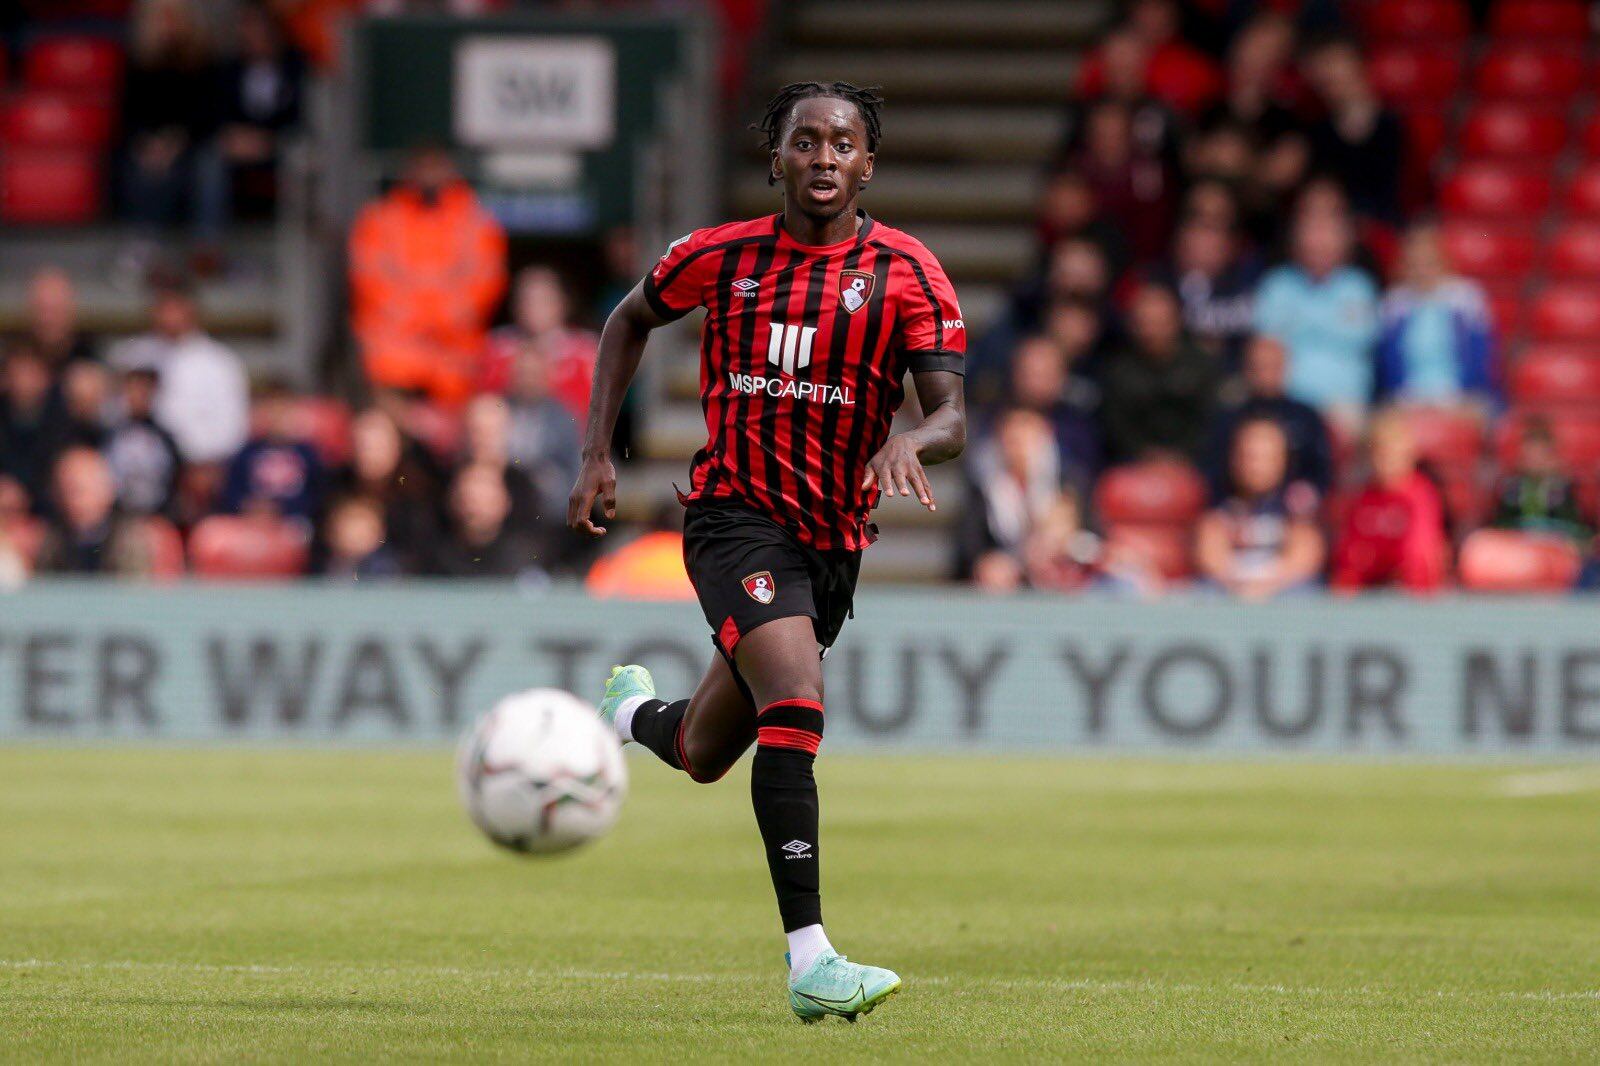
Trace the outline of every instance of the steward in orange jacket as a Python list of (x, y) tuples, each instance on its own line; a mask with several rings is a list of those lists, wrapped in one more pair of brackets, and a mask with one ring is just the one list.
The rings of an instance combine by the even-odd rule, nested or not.
[(350, 275), (354, 330), (369, 378), (379, 388), (422, 390), (441, 405), (458, 406), (473, 395), (480, 374), (488, 321), (506, 289), (506, 237), (500, 225), (487, 213), (444, 151), (427, 148), (413, 157), (399, 186), (361, 211), (350, 236)]

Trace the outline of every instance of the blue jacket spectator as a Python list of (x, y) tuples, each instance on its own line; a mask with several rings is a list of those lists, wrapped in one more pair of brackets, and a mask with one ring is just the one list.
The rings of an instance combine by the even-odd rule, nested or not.
[(1472, 399), (1496, 407), (1501, 399), (1494, 366), (1494, 338), (1482, 291), (1474, 281), (1447, 275), (1436, 229), (1430, 225), (1418, 225), (1407, 235), (1403, 259), (1404, 284), (1393, 288), (1384, 301), (1376, 373), (1376, 398), (1420, 403), (1447, 404)]
[(1258, 331), (1283, 341), (1289, 353), (1288, 394), (1323, 411), (1359, 416), (1371, 399), (1374, 383), (1374, 347), (1378, 333), (1378, 289), (1370, 276), (1350, 264), (1353, 240), (1348, 218), (1323, 209), (1301, 213), (1293, 228), (1293, 261), (1269, 271), (1258, 294), (1255, 320)]

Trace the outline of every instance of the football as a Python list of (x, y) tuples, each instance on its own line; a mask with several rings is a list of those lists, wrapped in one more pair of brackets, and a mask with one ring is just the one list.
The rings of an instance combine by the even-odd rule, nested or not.
[(457, 766), (459, 795), (472, 821), (493, 843), (521, 853), (546, 854), (568, 850), (602, 836), (616, 821), (627, 792), (627, 770), (618, 740), (592, 707), (568, 692), (545, 688), (509, 695), (480, 717), (460, 743)]

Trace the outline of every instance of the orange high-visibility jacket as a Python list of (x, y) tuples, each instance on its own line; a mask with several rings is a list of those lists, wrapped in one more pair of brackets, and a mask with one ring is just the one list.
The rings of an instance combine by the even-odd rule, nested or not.
[(500, 225), (486, 212), (465, 182), (446, 187), (430, 207), (415, 190), (401, 186), (368, 206), (359, 215), (350, 237), (350, 275), (354, 329), (368, 374), (376, 386), (425, 390), (437, 401), (455, 406), (473, 394), (485, 345), (487, 324), (506, 287), (506, 237)]

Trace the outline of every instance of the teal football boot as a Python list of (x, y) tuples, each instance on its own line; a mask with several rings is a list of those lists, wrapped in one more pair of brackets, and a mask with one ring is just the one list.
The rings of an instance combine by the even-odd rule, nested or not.
[(823, 954), (806, 972), (789, 982), (788, 992), (791, 1009), (803, 1022), (811, 1024), (833, 1014), (853, 1023), (858, 1015), (869, 1013), (888, 998), (900, 990), (902, 983), (898, 975), (886, 969), (851, 963), (842, 955), (830, 952)]
[(655, 697), (656, 691), (652, 677), (647, 669), (638, 665), (614, 666), (606, 685), (604, 696), (599, 706), (599, 713), (603, 720), (614, 729), (616, 713), (624, 701), (638, 696)]

